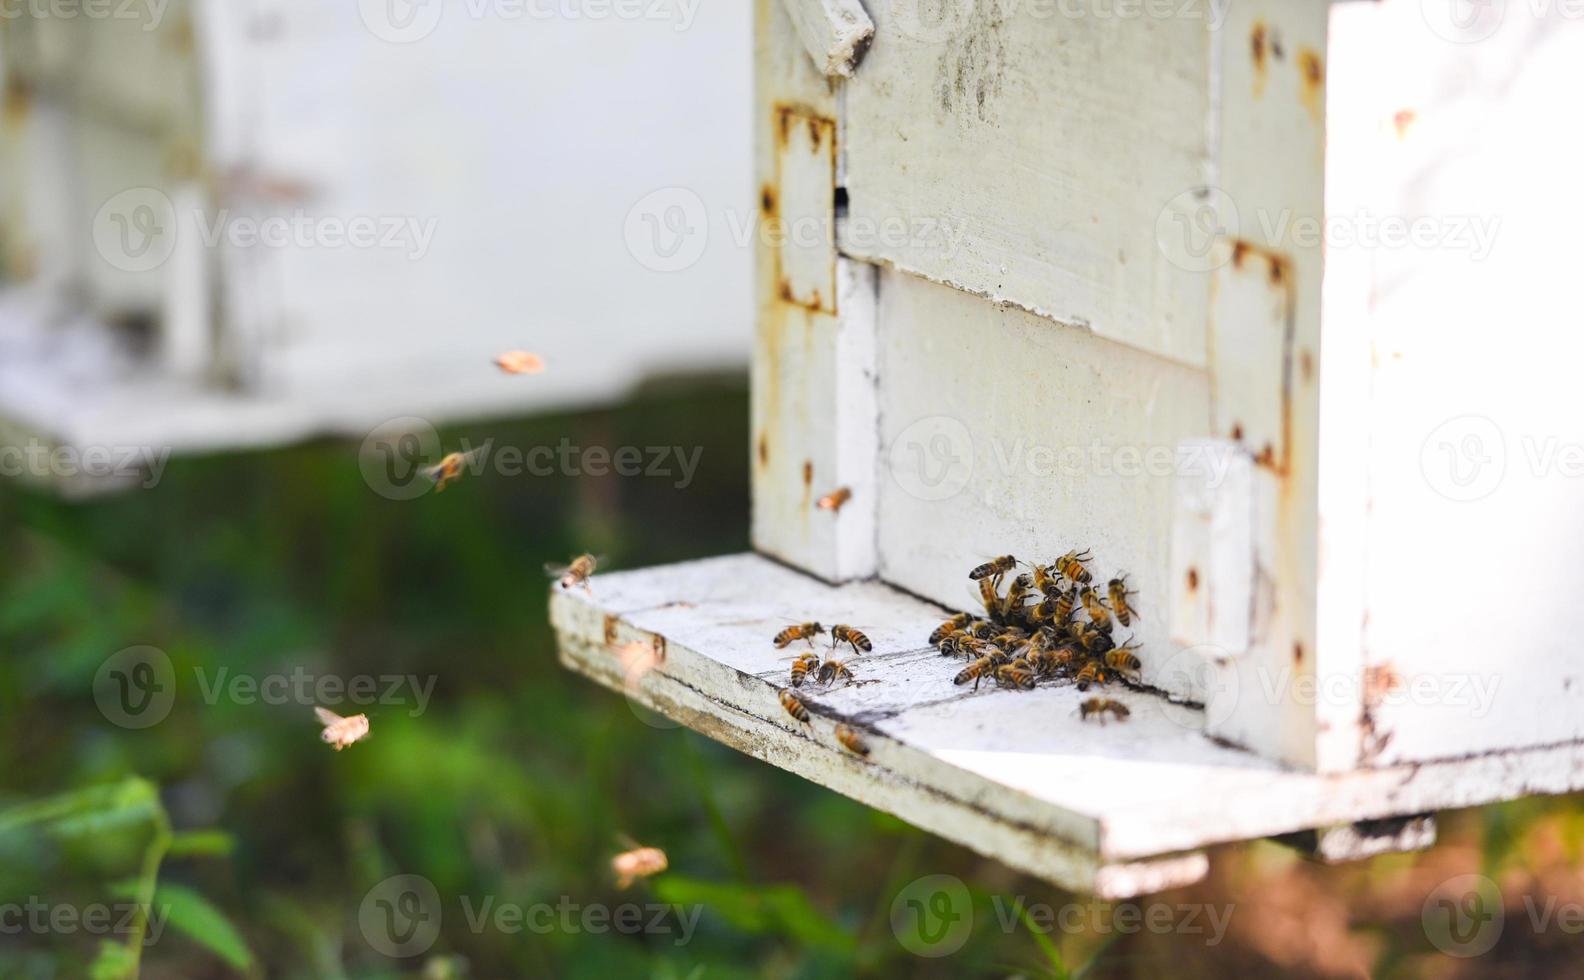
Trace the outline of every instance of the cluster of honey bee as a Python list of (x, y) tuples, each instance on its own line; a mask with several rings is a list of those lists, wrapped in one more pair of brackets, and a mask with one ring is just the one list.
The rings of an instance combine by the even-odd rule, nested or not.
[[(944, 655), (965, 657), (969, 662), (953, 681), (958, 685), (991, 681), (1004, 689), (1031, 690), (1044, 679), (1073, 680), (1081, 691), (1116, 680), (1135, 681), (1142, 666), (1131, 638), (1119, 644), (1113, 638), (1114, 625), (1130, 626), (1137, 613), (1124, 574), (1110, 580), (1101, 592), (1089, 567), (1093, 556), (1088, 552), (1070, 551), (1049, 564), (1025, 563), (1008, 554), (973, 568), (968, 577), (977, 584), (984, 615), (961, 613), (942, 623), (929, 635), (929, 642)], [(1125, 705), (1102, 698), (1092, 698), (1083, 707), (1082, 716), (1127, 718)]]
[[(846, 644), (853, 650), (853, 659), (873, 651), (872, 641), (861, 631), (851, 625), (837, 624), (830, 627), (831, 647), (823, 659), (812, 643), (814, 638), (828, 631), (818, 621), (787, 626), (772, 639), (776, 649), (783, 649), (800, 640), (805, 641), (810, 649), (793, 658), (789, 677), (792, 688), (800, 688), (811, 676), (827, 687), (841, 680), (849, 684), (856, 682), (856, 676), (848, 661), (839, 660), (836, 655), (839, 645)], [(810, 713), (804, 699), (789, 688), (781, 691), (779, 696), (782, 707), (795, 720), (812, 727)], [(856, 755), (867, 756), (870, 750), (860, 733), (849, 724), (837, 724), (834, 734), (841, 745)]]

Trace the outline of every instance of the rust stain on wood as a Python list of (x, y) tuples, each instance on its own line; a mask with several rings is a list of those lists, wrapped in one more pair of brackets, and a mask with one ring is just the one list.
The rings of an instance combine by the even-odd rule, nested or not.
[(1308, 47), (1299, 50), (1298, 61), (1301, 77), (1300, 98), (1316, 121), (1324, 121), (1324, 65), (1318, 53)]

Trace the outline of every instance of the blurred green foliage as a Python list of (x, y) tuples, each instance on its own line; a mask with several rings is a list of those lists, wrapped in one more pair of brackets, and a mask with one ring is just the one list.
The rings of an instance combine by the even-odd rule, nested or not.
[[(189, 929), (169, 929), (143, 956), (143, 976), (395, 977), (646, 976), (665, 978), (852, 975), (1148, 975), (1167, 967), (1189, 977), (1267, 968), (1280, 959), (1245, 932), (1212, 949), (1195, 936), (1044, 935), (997, 921), (996, 895), (1057, 904), (1072, 898), (685, 730), (655, 726), (623, 699), (559, 668), (547, 619), (545, 564), (594, 550), (616, 570), (746, 549), (749, 417), (744, 389), (725, 382), (648, 390), (617, 410), (451, 429), (444, 440), (501, 445), (702, 446), (702, 464), (689, 487), (666, 478), (468, 476), (441, 494), (394, 502), (373, 492), (360, 474), (356, 441), (330, 441), (274, 452), (173, 461), (158, 488), (79, 505), (0, 486), (0, 769), (0, 812), (24, 813), (59, 794), (159, 787), (126, 826), (89, 834), (40, 834), (0, 822), (0, 901), (113, 902), (138, 875), (160, 818), (172, 828), (155, 902), (184, 907)], [(337, 754), (320, 742), (308, 703), (259, 704), (207, 691), (221, 668), (233, 675), (405, 675), (434, 680), (432, 701), (371, 707), (372, 737)], [(459, 903), (488, 901), (496, 905), (670, 903), (703, 908), (693, 935), (473, 928)], [(891, 901), (909, 880), (941, 872), (970, 882), (977, 926), (963, 950), (941, 961), (914, 957), (891, 934)], [(445, 911), (440, 939), (420, 956), (391, 960), (359, 933), (359, 904), (382, 879), (407, 872), (433, 881)], [(92, 686), (105, 658), (135, 644), (163, 649), (175, 666), (176, 698), (168, 718), (145, 730), (117, 728), (96, 708)], [(1380, 874), (1413, 874), (1415, 857), (1339, 872), (1253, 850), (1215, 855), (1213, 881), (1168, 899), (1239, 902), (1260, 882), (1318, 881), (1335, 893), (1388, 886)], [(1530, 801), (1451, 824), (1485, 849), (1488, 866), (1525, 866), (1526, 834), (1560, 820), (1563, 857), (1576, 869), (1584, 827), (1565, 802)], [(84, 976), (104, 950), (103, 935), (0, 935), (0, 976)], [(1367, 955), (1408, 975), (1428, 952), (1412, 900), (1342, 924), (1344, 935), (1385, 936)], [(627, 838), (667, 850), (670, 871), (618, 892), (608, 863)]]

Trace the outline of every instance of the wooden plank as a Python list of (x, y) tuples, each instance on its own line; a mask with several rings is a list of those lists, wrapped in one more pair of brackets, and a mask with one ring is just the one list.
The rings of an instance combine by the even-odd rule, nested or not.
[(1229, 454), (1178, 452), (1209, 431), (1208, 389), (1204, 373), (1018, 310), (993, 307), (982, 299), (890, 269), (881, 273), (878, 371), (881, 407), (880, 552), (883, 578), (944, 605), (961, 606), (974, 600), (966, 571), (1000, 553), (1049, 561), (1073, 548), (1093, 550), (1102, 582), (1124, 571), (1137, 595), (1139, 615), (1131, 631), (1143, 643), (1144, 680), (1198, 701), (1205, 696), (1198, 654), (1171, 642), (1167, 544), (1172, 536), (1177, 475), (1185, 465), (1202, 466), (1217, 483), (1226, 477)]
[[(1328, 775), (1301, 772), (1203, 737), (1203, 712), (1147, 693), (1107, 690), (1133, 710), (1129, 721), (1103, 725), (1080, 720), (1076, 708), (1083, 695), (1071, 686), (1043, 685), (1031, 693), (953, 686), (949, 680), (962, 664), (929, 652), (923, 641), (943, 610), (875, 582), (831, 586), (756, 555), (738, 555), (594, 578), (590, 593), (555, 591), (550, 602), (564, 662), (683, 724), (1069, 888), (1094, 888), (1110, 866), (1146, 865), (1112, 895), (1195, 877), (1204, 869), (1193, 853), (1208, 845), (1475, 805), (1535, 793), (1558, 793), (1584, 788), (1584, 744)], [(806, 685), (813, 729), (790, 718), (778, 703), (788, 665), (770, 639), (782, 626), (804, 617), (864, 623), (875, 651), (851, 664), (862, 684), (827, 691)], [(831, 737), (836, 722), (860, 727), (872, 748), (867, 760), (844, 756)], [(619, 650), (633, 640), (662, 655), (635, 677)]]
[(844, 254), (887, 264), (1189, 365), (1204, 367), (1207, 282), (1200, 268), (1184, 268), (1158, 238), (1176, 233), (1172, 201), (1194, 201), (1208, 179), (1211, 44), (1217, 35), (1198, 17), (1066, 17), (1046, 4), (987, 2), (968, 4), (870, 4), (877, 37), (860, 73), (845, 85), (846, 179), (852, 209), (839, 240)]
[[(1333, 108), (1351, 123), (1328, 148), (1327, 208), (1352, 240), (1327, 251), (1326, 353), (1352, 365), (1351, 376), (1327, 383), (1324, 468), (1346, 469), (1363, 453), (1368, 479), (1327, 487), (1327, 533), (1350, 535), (1327, 543), (1327, 575), (1346, 583), (1330, 595), (1339, 643), (1362, 650), (1356, 674), (1344, 679), (1351, 747), (1360, 765), (1391, 765), (1584, 738), (1584, 606), (1577, 599), (1584, 582), (1575, 544), (1583, 530), (1584, 417), (1578, 410), (1576, 367), (1584, 355), (1576, 314), (1582, 296), (1571, 229), (1584, 219), (1584, 137), (1554, 120), (1576, 109), (1561, 81), (1584, 58), (1584, 23), (1512, 14), (1469, 27), (1490, 33), (1477, 44), (1455, 44), (1423, 24), (1417, 3), (1393, 2), (1337, 8), (1332, 25), (1332, 74), (1346, 99)], [(1387, 71), (1381, 57), (1409, 58), (1413, 72)], [(1401, 238), (1381, 239), (1390, 221)]]
[[(875, 385), (875, 269), (870, 265), (838, 257), (834, 243), (836, 170), (839, 154), (835, 95), (805, 55), (784, 6), (775, 0), (758, 0), (758, 89), (756, 99), (761, 230), (756, 251), (758, 311), (752, 373), (753, 493), (752, 539), (757, 549), (833, 582), (869, 576), (875, 571), (877, 408)], [(835, 509), (821, 509), (820, 499), (845, 492), (845, 502)]]
[(874, 25), (859, 0), (784, 0), (787, 12), (793, 21), (798, 35), (817, 68), (829, 77), (851, 77), (873, 38)]

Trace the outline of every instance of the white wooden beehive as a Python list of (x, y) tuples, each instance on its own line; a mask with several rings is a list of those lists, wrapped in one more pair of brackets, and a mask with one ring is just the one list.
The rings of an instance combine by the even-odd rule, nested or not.
[[(741, 105), (750, 70), (742, 52), (749, 12), (736, 5), (665, 7), (677, 20), (537, 16), (548, 6), (326, 4), (305, 0), (176, 0), (109, 5), (99, 14), (0, 17), (0, 68), (7, 90), (0, 140), (0, 426), (69, 446), (139, 445), (198, 451), (283, 443), (326, 432), (359, 436), (400, 415), (445, 422), (610, 403), (652, 375), (739, 369), (747, 362), (751, 257), (733, 243), (725, 201), (750, 180), (751, 156)], [(690, 223), (676, 262), (659, 266), (635, 246), (648, 196), (670, 189)], [(231, 232), (301, 215), (342, 238), (257, 246)], [(488, 365), (497, 352), (521, 347), (542, 355), (550, 369), (534, 379), (502, 377)], [(98, 235), (135, 239), (138, 254), (105, 256)], [(635, 92), (590, 114), (581, 97), (608, 91)], [(356, 220), (374, 223), (371, 247), (344, 245)], [(686, 103), (643, 83), (656, 76), (697, 94)], [(150, 326), (142, 349), (124, 343), (128, 320)], [(144, 250), (139, 219), (160, 232)], [(403, 30), (379, 17), (422, 16)], [(698, 154), (704, 140), (721, 140), (724, 152)]]
[[(1583, 511), (1584, 418), (1568, 380), (1581, 342), (1568, 325), (1577, 252), (1561, 236), (1584, 212), (1584, 140), (1563, 119), (1584, 50), (1584, 24), (1495, 7), (1469, 21), (1438, 3), (1262, 0), (1129, 17), (996, 0), (757, 0), (757, 147), (764, 227), (758, 254), (759, 323), (753, 384), (753, 555), (595, 578), (593, 596), (559, 592), (552, 601), (566, 662), (696, 729), (1068, 887), (1125, 896), (1200, 876), (1207, 843), (1313, 831), (1319, 853), (1334, 859), (1429, 844), (1433, 810), (1584, 787), (1584, 607), (1569, 598), (1584, 582), (1570, 551)], [(1097, 572), (1132, 575), (1148, 693), (1122, 692), (1133, 718), (1102, 728), (1079, 721), (1073, 688), (967, 692), (948, 683), (957, 667), (924, 643), (943, 611), (971, 608), (967, 569), (1002, 552), (1047, 561), (1073, 547), (1094, 549)], [(803, 619), (862, 624), (876, 645), (860, 674), (878, 683), (812, 696), (813, 729), (794, 723), (776, 703), (787, 670), (768, 638)], [(844, 754), (830, 736), (837, 721), (862, 727), (875, 743), (867, 760)], [(645, 673), (613, 652), (630, 641), (652, 645), (660, 661)], [(815, 501), (842, 486), (853, 498), (834, 514)]]

